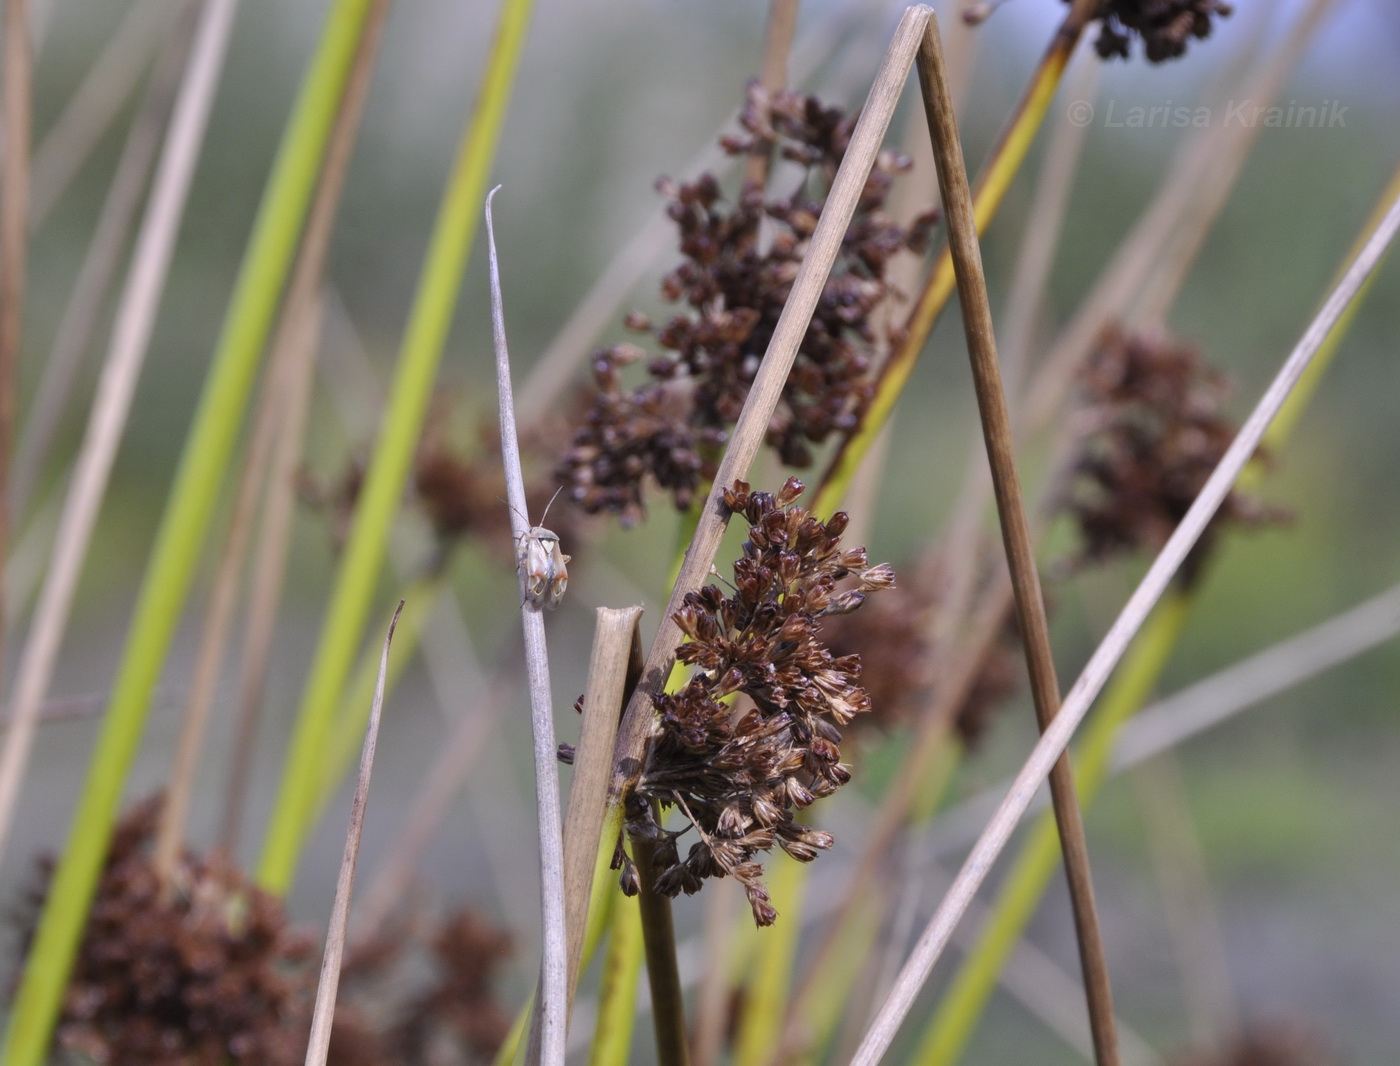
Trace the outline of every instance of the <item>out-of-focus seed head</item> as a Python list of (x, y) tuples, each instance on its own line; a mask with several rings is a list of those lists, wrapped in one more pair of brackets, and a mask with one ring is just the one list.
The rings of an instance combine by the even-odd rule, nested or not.
[[(1062, 504), (1078, 523), (1083, 543), (1080, 562), (1101, 562), (1138, 549), (1158, 550), (1176, 528), (1235, 436), (1235, 427), (1222, 413), (1227, 387), (1222, 376), (1205, 364), (1197, 349), (1160, 337), (1131, 334), (1113, 326), (1103, 333), (1083, 372), (1082, 383), (1088, 406), (1083, 419), (1089, 428)], [(1287, 515), (1235, 490), (1225, 499), (1207, 533), (1207, 538), (1225, 523), (1253, 525), (1280, 521)]]

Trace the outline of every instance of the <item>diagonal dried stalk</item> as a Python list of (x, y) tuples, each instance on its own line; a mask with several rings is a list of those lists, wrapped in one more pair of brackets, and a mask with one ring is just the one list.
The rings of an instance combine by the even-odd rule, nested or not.
[(85, 556), (147, 347), (226, 49), (237, 0), (210, 0), (202, 15), (132, 261), (75, 474), (65, 504), (49, 570), (21, 661), (11, 703), (14, 722), (0, 757), (0, 856), (3, 850), (33, 736), (35, 714), (48, 688), (82, 562)]
[[(917, 65), (949, 233), (949, 243), (1004, 543), (1026, 655), (1035, 708), (1042, 733), (1059, 712), (1060, 695), (1043, 600), (1014, 457), (1014, 443), (998, 365), (995, 338), (968, 182), (945, 72), (936, 17), (929, 20)], [(1113, 1066), (1118, 1060), (1111, 991), (1095, 905), (1085, 833), (1068, 756), (1061, 756), (1051, 772), (1050, 781), (1072, 903), (1098, 1066)]]
[(1061, 711), (1037, 743), (928, 924), (902, 970), (898, 983), (879, 1013), (853, 1059), (853, 1066), (874, 1066), (884, 1054), (958, 922), (1044, 780), (1132, 640), (1256, 450), (1266, 430), (1329, 333), (1376, 266), (1400, 227), (1400, 201), (1398, 197), (1294, 348), (1186, 514), (1110, 628), (1064, 700)]
[(305, 1062), (307, 1066), (325, 1066), (333, 1023), (351, 899), (353, 892), (358, 855), (362, 835), (368, 791), (376, 749), (381, 717), (389, 655), (395, 628), (404, 603), (401, 599), (388, 628), (382, 651), (375, 694), (364, 741), (333, 909), (328, 929)]
[[(557, 760), (546, 639), (540, 604), (531, 602), (527, 595), (528, 577), (522, 566), (518, 575), (532, 716), (540, 845), (543, 949), (540, 988), (536, 1009), (540, 1017), (539, 1058), (526, 1060), (526, 1066), (563, 1066), (567, 1025), (567, 937), (565, 929), (562, 838)], [(499, 185), (488, 194), (485, 206), (491, 287), (492, 321), (499, 398), (501, 447), (513, 534), (517, 545), (530, 533), (515, 417), (491, 206)]]

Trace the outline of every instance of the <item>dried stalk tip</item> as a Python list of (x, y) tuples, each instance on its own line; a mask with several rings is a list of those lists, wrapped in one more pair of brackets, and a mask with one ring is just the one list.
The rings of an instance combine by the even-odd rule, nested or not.
[[(1220, 411), (1228, 388), (1223, 376), (1205, 364), (1197, 350), (1164, 337), (1133, 335), (1113, 326), (1104, 332), (1083, 373), (1082, 386), (1089, 405), (1085, 413), (1089, 429), (1062, 504), (1079, 524), (1084, 545), (1078, 562), (1102, 562), (1141, 548), (1158, 550), (1176, 528), (1235, 436), (1235, 428)], [(1201, 543), (1202, 548), (1222, 523), (1265, 524), (1287, 519), (1287, 513), (1235, 490), (1226, 498)]]
[(1214, 18), (1224, 18), (1233, 14), (1233, 5), (1219, 0), (1101, 0), (1090, 18), (1101, 21), (1099, 35), (1095, 42), (1096, 51), (1105, 60), (1117, 57), (1129, 59), (1131, 38), (1135, 34), (1141, 37), (1148, 62), (1158, 63), (1183, 56), (1191, 38), (1204, 39), (1212, 32)]
[[(887, 565), (869, 567), (864, 548), (843, 550), (838, 542), (848, 517), (840, 511), (825, 523), (794, 503), (804, 488), (792, 477), (776, 495), (752, 491), (743, 481), (724, 491), (724, 505), (751, 525), (741, 558), (734, 564), (732, 595), (712, 584), (688, 595), (674, 617), (689, 640), (678, 651), (679, 660), (697, 669), (681, 691), (653, 698), (658, 715), (638, 786), (627, 800), (627, 832), (655, 844), (659, 890), (668, 896), (698, 891), (704, 878), (734, 875), (745, 887), (756, 923), (765, 927), (777, 918), (761, 879), (763, 869), (754, 857), (777, 846), (804, 863), (834, 842), (830, 834), (793, 822), (793, 813), (848, 782), (851, 770), (841, 760), (839, 729), (870, 707), (857, 656), (835, 657), (821, 638), (824, 617), (856, 611), (868, 592), (893, 587), (893, 572)], [(665, 830), (655, 811), (676, 806), (689, 825), (679, 830)], [(638, 880), (625, 853), (618, 853), (625, 891)], [(679, 856), (678, 839), (694, 829), (696, 837), (684, 859)], [(739, 710), (721, 701), (740, 693), (748, 700)]]
[[(626, 316), (627, 328), (651, 335), (663, 353), (653, 356), (634, 343), (596, 351), (592, 361), (597, 397), (555, 472), (569, 497), (590, 513), (613, 512), (628, 526), (644, 516), (643, 487), (651, 480), (670, 493), (680, 510), (688, 508), (699, 485), (715, 476), (716, 460), (741, 409), (773, 333), (854, 128), (855, 118), (796, 92), (770, 93), (753, 81), (740, 120), (742, 132), (720, 140), (731, 155), (773, 151), (798, 169), (785, 194), (768, 199), (760, 185), (745, 184), (734, 203), (727, 200), (716, 178), (707, 174), (687, 185), (663, 179), (658, 185), (678, 230), (683, 261), (661, 282), (663, 299), (686, 309), (657, 325), (638, 311)], [(788, 466), (805, 467), (813, 462), (812, 446), (857, 427), (873, 396), (872, 371), (881, 343), (875, 310), (896, 292), (885, 276), (892, 258), (902, 251), (923, 252), (936, 215), (929, 211), (906, 230), (884, 214), (884, 204), (896, 176), (910, 167), (909, 159), (883, 151), (876, 161), (767, 433), (767, 442)], [(623, 386), (621, 369), (645, 361), (648, 381), (636, 389)]]

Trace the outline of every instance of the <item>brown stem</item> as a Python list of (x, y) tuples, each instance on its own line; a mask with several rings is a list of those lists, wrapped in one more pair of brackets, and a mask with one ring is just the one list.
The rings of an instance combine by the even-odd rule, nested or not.
[(633, 838), (632, 847), (640, 882), (639, 900), (649, 981), (653, 1007), (653, 1021), (660, 1066), (689, 1066), (682, 988), (677, 964), (676, 945), (670, 900), (655, 890), (655, 858), (653, 845), (649, 841)]
[[(764, 49), (759, 82), (770, 95), (783, 89), (788, 81), (788, 61), (795, 30), (798, 0), (771, 0), (764, 44)], [(771, 148), (765, 147), (752, 150), (745, 160), (744, 185), (765, 186), (771, 159)]]
[[(9, 495), (9, 471), (16, 413), (17, 374), (22, 330), (22, 308), (25, 288), (29, 187), (32, 63), (27, 0), (6, 0), (4, 18), (3, 114), (5, 137), (0, 213), (0, 565), (8, 557), (10, 524)], [(4, 645), (3, 619), (0, 619), (0, 654)], [(3, 576), (0, 576), (0, 601), (3, 601)]]
[[(1060, 690), (1053, 659), (1044, 605), (1014, 458), (1012, 433), (997, 360), (996, 346), (970, 191), (949, 92), (936, 19), (928, 21), (917, 64), (949, 232), (949, 242), (1005, 547), (1027, 659), (1034, 702), (1041, 730), (1046, 730), (1060, 709)], [(1111, 992), (1095, 906), (1085, 835), (1068, 756), (1061, 755), (1050, 774), (1050, 787), (1061, 838), (1074, 915), (1098, 1066), (1115, 1066), (1119, 1062)]]

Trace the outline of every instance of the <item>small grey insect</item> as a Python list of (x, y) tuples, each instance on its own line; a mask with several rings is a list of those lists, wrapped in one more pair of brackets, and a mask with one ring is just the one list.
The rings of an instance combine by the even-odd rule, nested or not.
[[(556, 608), (564, 596), (568, 583), (567, 564), (572, 558), (563, 553), (558, 535), (542, 525), (533, 525), (517, 538), (517, 565), (525, 575), (525, 601), (538, 610), (543, 607)], [(547, 516), (548, 504), (541, 521)], [(528, 516), (522, 516), (528, 525)]]

